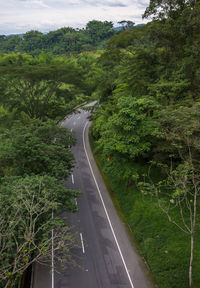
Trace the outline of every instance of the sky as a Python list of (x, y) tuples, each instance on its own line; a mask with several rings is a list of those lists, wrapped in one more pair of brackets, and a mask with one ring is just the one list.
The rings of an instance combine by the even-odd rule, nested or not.
[(3, 34), (3, 35), (24, 33), (31, 30), (37, 30), (43, 32), (48, 32), (63, 27), (84, 28), (90, 20), (112, 21), (116, 27), (118, 21), (127, 20), (131, 20), (137, 24), (146, 23), (146, 21), (142, 19), (142, 15), (145, 9), (149, 4), (149, 0), (0, 0), (0, 35)]

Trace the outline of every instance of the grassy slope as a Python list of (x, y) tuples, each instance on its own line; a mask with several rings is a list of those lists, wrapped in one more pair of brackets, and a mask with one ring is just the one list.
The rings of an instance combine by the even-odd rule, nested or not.
[[(160, 288), (184, 288), (188, 287), (188, 271), (190, 251), (190, 237), (183, 233), (173, 224), (169, 222), (167, 218), (159, 209), (154, 202), (144, 198), (135, 186), (126, 187), (125, 183), (116, 181), (111, 175), (104, 175), (102, 165), (103, 162), (100, 154), (95, 151), (95, 144), (90, 135), (90, 143), (97, 163), (101, 171), (116, 208), (121, 216), (126, 219), (126, 223), (131, 227), (133, 239), (136, 239), (137, 246), (139, 247), (141, 254), (146, 260), (150, 268), (157, 283)], [(198, 261), (200, 253), (200, 248), (198, 244), (200, 239), (199, 234), (196, 240), (196, 242), (193, 272), (194, 288), (200, 287), (200, 262)]]

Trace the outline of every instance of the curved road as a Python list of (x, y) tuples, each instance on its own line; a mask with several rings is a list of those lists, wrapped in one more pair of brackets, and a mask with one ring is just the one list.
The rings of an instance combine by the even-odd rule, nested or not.
[(59, 273), (55, 272), (52, 277), (46, 267), (35, 265), (34, 274), (33, 288), (132, 288), (150, 288), (154, 286), (146, 275), (148, 274), (146, 267), (135, 251), (127, 235), (125, 227), (118, 216), (101, 177), (92, 155), (88, 139), (88, 134), (89, 122), (87, 118), (90, 112), (79, 110), (79, 113), (73, 114), (68, 118), (62, 122), (62, 125), (67, 127), (74, 132), (77, 139), (77, 143), (73, 150), (74, 155), (76, 162), (76, 166), (73, 171), (72, 175), (66, 184), (68, 188), (78, 189), (82, 191), (82, 195), (77, 200), (79, 212), (75, 214), (63, 213), (63, 216), (67, 216), (68, 222), (80, 236), (80, 248), (76, 248), (73, 252), (77, 257), (79, 266), (73, 268), (69, 268)]

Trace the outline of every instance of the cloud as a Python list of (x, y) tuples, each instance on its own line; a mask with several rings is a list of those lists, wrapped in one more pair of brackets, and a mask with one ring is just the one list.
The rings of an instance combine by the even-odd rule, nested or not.
[[(38, 0), (17, 0), (14, 2), (20, 2), (22, 3), (17, 5), (22, 5), (22, 7), (27, 8), (33, 9), (36, 8), (34, 9), (41, 8), (46, 8), (50, 7), (44, 2), (46, 1)], [(46, 2), (48, 2), (47, 0)]]
[(87, 1), (80, 1), (85, 4), (86, 4), (86, 3), (91, 6), (112, 7), (127, 7), (128, 4), (124, 2), (128, 2), (126, 1), (118, 1), (112, 0), (102, 1), (98, 0), (100, 1), (93, 1), (89, 0)]
[(69, 0), (2, 0), (0, 14), (1, 21), (0, 34), (21, 33), (34, 29), (35, 30), (39, 30), (43, 32), (47, 32), (64, 26), (68, 26), (76, 28), (83, 28), (89, 20), (113, 21), (115, 24), (119, 21), (124, 20), (130, 20), (136, 23), (136, 24), (144, 22), (141, 16), (148, 4), (148, 0)]

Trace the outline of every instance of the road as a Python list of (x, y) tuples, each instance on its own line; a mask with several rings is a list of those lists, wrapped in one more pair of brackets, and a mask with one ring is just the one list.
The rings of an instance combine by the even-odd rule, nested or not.
[(77, 139), (77, 144), (73, 149), (73, 153), (76, 161), (76, 165), (71, 176), (66, 183), (67, 187), (70, 188), (81, 190), (82, 194), (77, 200), (79, 212), (75, 214), (69, 213), (63, 213), (63, 216), (67, 216), (69, 225), (72, 225), (74, 230), (78, 233), (80, 240), (79, 247), (72, 252), (77, 256), (78, 266), (66, 269), (66, 271), (54, 272), (52, 276), (46, 267), (35, 266), (34, 275), (33, 288), (132, 288), (150, 288), (154, 286), (146, 275), (148, 274), (147, 268), (138, 255), (127, 234), (126, 228), (117, 214), (94, 160), (89, 146), (88, 135), (89, 123), (88, 119), (89, 112), (81, 110), (78, 113), (74, 114), (62, 122), (62, 125), (68, 127), (75, 135)]

